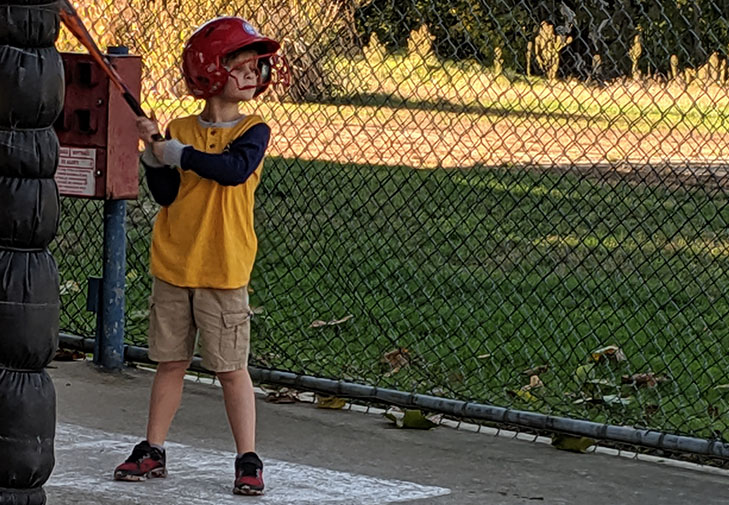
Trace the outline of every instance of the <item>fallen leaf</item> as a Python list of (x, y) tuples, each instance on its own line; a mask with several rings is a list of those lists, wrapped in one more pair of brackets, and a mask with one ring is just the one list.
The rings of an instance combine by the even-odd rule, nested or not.
[(598, 363), (607, 360), (618, 362), (624, 361), (627, 359), (623, 351), (619, 347), (615, 346), (609, 346), (596, 350), (591, 353), (591, 359)]
[(444, 414), (433, 414), (425, 416), (427, 417), (425, 418), (429, 420), (432, 422), (437, 425), (440, 425), (444, 417)]
[(523, 376), (524, 375), (533, 376), (537, 376), (542, 374), (548, 371), (549, 367), (549, 365), (544, 364), (546, 365), (539, 365), (539, 366), (522, 371)]
[(491, 357), (493, 355), (490, 353), (485, 353), (487, 354), (482, 354), (477, 356), (477, 359), (486, 359)]
[(520, 389), (518, 390), (507, 390), (508, 394), (513, 397), (519, 398), (528, 402), (537, 402), (538, 398), (532, 394), (529, 390)]
[(75, 293), (82, 291), (79, 285), (76, 281), (70, 280), (60, 285), (59, 290), (59, 295), (65, 295)]
[(316, 320), (311, 323), (310, 328), (318, 328), (328, 326), (333, 326), (341, 324), (353, 318), (354, 316), (350, 314), (341, 319), (328, 321)]
[(574, 405), (591, 404), (597, 404), (602, 403), (602, 399), (598, 398), (590, 397), (584, 397), (586, 398), (581, 398), (574, 401), (573, 402)]
[(346, 400), (338, 397), (332, 396), (326, 396), (317, 394), (315, 397), (316, 399), (316, 407), (324, 409), (342, 409), (346, 404)]
[(521, 387), (521, 391), (528, 391), (537, 388), (543, 387), (544, 385), (542, 381), (539, 377), (538, 375), (532, 375), (530, 378), (530, 384)]
[(295, 403), (299, 401), (298, 395), (297, 391), (285, 387), (278, 390), (273, 390), (268, 392), (265, 400), (268, 402), (278, 404), (284, 404)]
[(720, 411), (719, 408), (713, 405), (708, 405), (707, 408), (707, 414), (713, 419), (718, 419), (720, 415)]
[(249, 308), (252, 313), (256, 315), (263, 314), (265, 311), (263, 307), (259, 307), (251, 306), (249, 304)]
[(278, 353), (268, 352), (261, 355), (251, 353), (252, 359), (259, 364), (269, 368), (273, 368), (273, 365), (281, 361), (281, 357)]
[(594, 378), (594, 370), (595, 364), (591, 363), (580, 366), (576, 369), (575, 374), (575, 378), (577, 383), (581, 385), (585, 383), (588, 380)]
[(406, 409), (402, 415), (398, 415), (396, 412), (388, 412), (382, 415), (394, 423), (396, 427), (408, 429), (423, 429), (427, 430), (437, 426), (437, 424), (430, 420), (419, 410)]
[(648, 404), (644, 406), (644, 412), (647, 417), (650, 417), (656, 414), (659, 410), (659, 406), (655, 404)]
[(74, 350), (58, 349), (53, 359), (56, 361), (66, 361), (85, 360), (87, 355), (79, 351)]
[(533, 388), (542, 387), (545, 385), (538, 375), (532, 375), (530, 378), (530, 382), (529, 386), (533, 389)]
[(384, 376), (389, 376), (395, 374), (402, 368), (409, 365), (410, 361), (409, 352), (406, 348), (401, 347), (387, 352), (382, 356), (382, 361), (390, 366), (390, 371)]
[(553, 434), (551, 445), (558, 449), (573, 452), (583, 453), (591, 446), (595, 444), (595, 440), (585, 437), (578, 437), (560, 434)]
[(645, 373), (638, 373), (631, 375), (625, 375), (621, 377), (622, 384), (632, 384), (638, 387), (646, 387), (651, 388), (656, 387), (659, 383), (668, 381), (669, 379), (664, 376), (656, 375), (651, 372)]

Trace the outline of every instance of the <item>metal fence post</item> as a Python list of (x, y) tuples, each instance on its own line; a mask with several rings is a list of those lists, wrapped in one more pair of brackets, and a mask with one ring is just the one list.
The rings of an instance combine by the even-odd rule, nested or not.
[[(104, 235), (103, 258), (103, 275), (101, 301), (101, 331), (97, 331), (100, 341), (97, 346), (99, 352), (94, 357), (94, 362), (110, 370), (117, 370), (122, 368), (124, 360), (124, 334), (126, 255), (126, 232), (125, 228), (126, 212), (126, 200), (104, 200)], [(128, 48), (121, 46), (108, 48), (108, 54), (128, 54)]]
[(124, 350), (124, 328), (126, 245), (125, 223), (126, 213), (126, 200), (109, 200), (104, 202), (104, 241), (102, 295), (100, 341), (98, 346), (100, 355), (94, 357), (96, 363), (108, 369), (119, 369), (123, 366)]

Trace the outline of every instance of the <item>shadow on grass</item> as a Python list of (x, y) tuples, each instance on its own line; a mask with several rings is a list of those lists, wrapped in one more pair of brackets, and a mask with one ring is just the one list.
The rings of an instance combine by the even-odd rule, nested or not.
[(360, 93), (355, 95), (312, 99), (308, 102), (329, 105), (366, 106), (400, 108), (411, 110), (446, 112), (453, 113), (493, 115), (505, 117), (572, 120), (591, 121), (602, 120), (601, 116), (554, 111), (538, 111), (512, 110), (501, 107), (491, 107), (478, 104), (460, 104), (439, 98), (430, 100), (416, 100), (383, 93)]

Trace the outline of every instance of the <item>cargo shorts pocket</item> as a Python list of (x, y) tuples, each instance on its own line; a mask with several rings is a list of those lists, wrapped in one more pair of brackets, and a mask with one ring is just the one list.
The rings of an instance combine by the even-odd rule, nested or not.
[(220, 350), (224, 357), (228, 351), (246, 351), (248, 346), (250, 319), (250, 313), (246, 311), (239, 311), (237, 312), (230, 312), (222, 313), (223, 325), (222, 333), (220, 341)]

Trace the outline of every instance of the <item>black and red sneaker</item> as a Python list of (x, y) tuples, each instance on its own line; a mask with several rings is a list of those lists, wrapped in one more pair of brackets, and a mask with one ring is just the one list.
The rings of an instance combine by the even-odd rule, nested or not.
[(233, 492), (240, 495), (262, 495), (264, 490), (263, 471), (263, 463), (255, 452), (248, 452), (237, 457), (235, 461), (235, 467), (236, 477)]
[(165, 451), (152, 446), (145, 440), (135, 446), (131, 454), (126, 461), (117, 467), (114, 472), (114, 479), (122, 481), (143, 481), (149, 478), (163, 478), (167, 476), (166, 465), (166, 456)]

